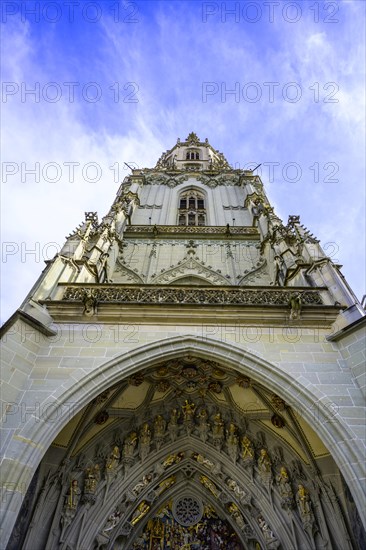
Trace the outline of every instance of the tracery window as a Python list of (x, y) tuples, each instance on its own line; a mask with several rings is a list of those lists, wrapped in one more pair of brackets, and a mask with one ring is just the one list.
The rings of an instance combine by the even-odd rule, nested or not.
[(189, 226), (204, 226), (206, 223), (206, 216), (205, 199), (203, 194), (195, 190), (191, 190), (184, 193), (180, 196), (179, 202), (178, 225)]
[(199, 152), (197, 151), (187, 151), (186, 156), (186, 160), (199, 160), (200, 158)]

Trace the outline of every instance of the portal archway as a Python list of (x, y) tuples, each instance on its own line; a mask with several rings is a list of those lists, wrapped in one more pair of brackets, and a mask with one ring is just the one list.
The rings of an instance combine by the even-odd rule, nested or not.
[[(52, 548), (61, 541), (65, 549), (79, 543), (85, 531), (93, 544), (98, 544), (98, 537), (118, 504), (118, 497), (110, 498), (106, 463), (115, 447), (119, 447), (116, 470), (113, 484), (122, 500), (127, 492), (126, 475), (134, 483), (139, 483), (150, 467), (154, 470), (177, 451), (177, 440), (186, 462), (181, 464), (194, 469), (195, 483), (203, 474), (215, 485), (220, 495), (225, 491), (224, 502), (216, 502), (221, 521), (227, 521), (238, 533), (238, 526), (229, 509), (231, 503), (237, 506), (245, 527), (239, 530), (239, 538), (243, 544), (256, 544), (289, 547), (289, 537), (295, 537), (299, 548), (320, 547), (321, 541), (329, 535), (328, 516), (338, 511), (331, 505), (332, 493), (322, 485), (323, 497), (315, 502), (316, 493), (312, 491), (312, 474), (320, 484), (321, 472), (316, 471), (316, 463), (305, 450), (305, 470), (290, 474), (292, 492), (291, 521), (283, 524), (279, 475), (281, 466), (290, 462), (290, 438), (296, 438), (292, 425), (287, 438), (280, 431), (277, 440), (283, 443), (282, 455), (275, 450), (271, 431), (284, 429), (273, 422), (281, 419), (288, 423), (288, 415), (296, 424), (296, 407), (309, 405), (317, 395), (289, 378), (273, 365), (237, 347), (213, 340), (186, 336), (169, 339), (142, 347), (105, 365), (75, 388), (60, 397), (60, 405), (72, 399), (79, 403), (78, 415), (85, 420), (83, 429), (97, 431), (99, 435), (82, 442), (75, 436), (66, 444), (66, 454), (59, 441), (61, 427), (65, 428), (65, 422), (42, 424), (37, 434), (45, 445), (53, 445), (45, 458), (56, 465), (64, 461), (55, 475), (51, 474), (43, 489), (49, 497), (53, 495), (55, 505), (52, 514), (44, 524), (51, 525), (57, 539), (48, 539), (46, 548)], [(210, 430), (206, 440), (200, 438), (196, 409), (190, 434), (182, 416), (179, 426), (179, 437), (170, 442), (168, 431), (163, 443), (150, 458), (140, 455), (141, 426), (147, 422), (153, 435), (152, 422), (161, 412), (167, 428), (174, 401), (183, 416), (186, 403), (207, 408), (207, 420)], [(138, 441), (133, 451), (133, 471), (123, 463), (122, 449), (127, 437), (133, 415), (125, 414), (120, 439), (115, 438), (116, 427), (111, 420), (112, 400), (121, 395), (132, 400), (133, 388), (141, 388), (145, 377), (149, 382), (140, 404), (154, 415), (134, 426)], [(95, 466), (98, 461), (104, 471), (100, 475), (98, 490), (93, 497), (100, 500), (99, 509), (88, 499), (82, 502), (85, 493), (86, 471)], [(167, 381), (163, 374), (159, 377), (155, 370), (166, 367), (170, 373), (178, 372), (188, 393), (178, 394), (179, 384), (164, 391), (164, 385), (160, 386), (161, 391), (151, 385)], [(121, 515), (122, 524), (108, 541), (106, 547), (120, 537), (125, 548), (123, 525), (132, 521), (135, 505), (144, 501), (144, 491), (137, 501), (127, 501), (127, 507)], [(336, 427), (321, 424), (315, 428), (328, 445), (347, 434), (346, 427), (341, 424)], [(75, 467), (79, 471), (75, 514), (71, 506), (69, 516), (62, 522), (65, 506), (74, 476)], [(245, 403), (252, 405), (240, 410), (237, 399), (238, 392), (243, 395), (249, 392), (260, 398), (270, 413), (255, 409), (252, 395)], [(214, 418), (220, 412), (224, 425), (223, 439), (220, 449), (215, 446), (213, 431)], [(233, 480), (240, 489), (251, 496), (251, 513), (228, 485), (228, 479)], [(247, 469), (243, 455), (242, 440), (247, 434), (254, 445), (253, 459)], [(304, 487), (313, 497), (303, 501), (303, 515), (295, 484), (305, 476)], [(174, 497), (176, 489), (191, 481), (181, 475), (182, 469), (171, 469), (171, 476), (179, 470), (179, 477), (165, 495)], [(262, 476), (259, 462), (262, 449), (270, 451), (269, 476)], [(153, 498), (149, 511), (136, 533), (143, 532), (147, 518), (152, 520), (158, 505)], [(236, 428), (232, 435), (238, 438), (235, 458), (228, 442), (231, 422)], [(205, 365), (212, 369), (209, 378), (196, 388), (192, 384), (203, 378)], [(222, 477), (207, 468), (203, 461), (221, 465)], [(154, 491), (165, 480), (164, 471), (152, 478)], [(109, 453), (98, 456), (97, 443), (104, 440)], [(38, 508), (34, 508), (34, 513), (42, 512), (39, 490), (44, 480), (39, 479), (37, 490)], [(207, 494), (207, 486), (201, 488), (196, 497), (204, 495), (212, 505), (214, 496)], [(312, 513), (318, 506), (319, 518), (305, 517), (307, 504)], [(31, 548), (35, 541), (30, 530), (23, 548)], [(346, 529), (340, 520), (333, 525), (346, 538)], [(342, 464), (341, 448), (333, 454)], [(211, 375), (215, 368), (222, 371), (223, 377)], [(251, 425), (262, 422), (263, 430), (255, 430)], [(204, 386), (208, 393), (201, 404), (201, 392)], [(320, 411), (325, 421), (330, 420), (325, 409)], [(311, 419), (309, 409), (302, 412), (305, 419)], [(152, 396), (156, 393), (162, 394), (155, 404)], [(81, 456), (86, 456), (86, 464), (77, 463)], [(201, 463), (193, 457), (194, 452), (202, 456)], [(39, 475), (45, 475), (44, 460)], [(272, 401), (277, 396), (285, 405)], [(251, 481), (257, 489), (248, 490)], [(248, 538), (249, 527), (254, 536)], [(273, 542), (264, 539), (273, 536)], [(85, 528), (94, 524), (96, 529)]]

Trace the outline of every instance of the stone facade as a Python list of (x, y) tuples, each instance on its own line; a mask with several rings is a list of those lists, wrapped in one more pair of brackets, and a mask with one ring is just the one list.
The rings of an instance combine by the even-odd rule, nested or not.
[(70, 234), (60, 254), (51, 262), (19, 310), (2, 328), (2, 409), (3, 547), (10, 549), (155, 548), (216, 548), (218, 536), (228, 548), (257, 548), (361, 548), (365, 543), (364, 487), (365, 425), (365, 313), (334, 263), (324, 254), (317, 239), (301, 224), (298, 216), (290, 216), (286, 225), (274, 214), (259, 177), (248, 171), (233, 170), (221, 153), (193, 133), (162, 155), (154, 169), (133, 170), (123, 183), (109, 212), (100, 222), (96, 213), (87, 212), (83, 223)]

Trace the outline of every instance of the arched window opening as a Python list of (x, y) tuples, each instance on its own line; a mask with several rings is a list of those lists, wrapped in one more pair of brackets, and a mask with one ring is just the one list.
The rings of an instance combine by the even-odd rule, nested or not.
[(200, 155), (199, 151), (187, 151), (186, 154), (186, 160), (198, 160), (200, 159)]
[(195, 226), (204, 226), (206, 223), (206, 217), (205, 200), (203, 194), (197, 191), (192, 190), (186, 192), (179, 198), (179, 204), (178, 225)]

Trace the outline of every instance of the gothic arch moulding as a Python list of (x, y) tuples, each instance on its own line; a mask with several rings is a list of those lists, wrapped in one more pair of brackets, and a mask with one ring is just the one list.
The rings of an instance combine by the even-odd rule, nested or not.
[[(325, 408), (319, 411), (321, 417), (317, 424), (313, 423), (311, 408), (317, 397), (316, 392), (304, 387), (276, 366), (235, 345), (213, 339), (187, 335), (167, 339), (142, 346), (107, 363), (58, 396), (58, 407), (71, 402), (77, 404), (76, 414), (89, 405), (108, 400), (108, 391), (122, 384), (123, 391), (130, 391), (126, 386), (141, 388), (141, 403), (146, 405), (150, 403), (156, 414), (169, 387), (164, 384), (164, 368), (177, 369), (177, 385), (174, 389), (174, 397), (179, 399), (179, 378), (183, 377), (193, 392), (200, 391), (206, 383), (204, 373), (208, 361), (217, 365), (216, 381), (209, 383), (208, 389), (213, 398), (207, 400), (207, 418), (211, 426), (209, 433), (210, 440), (204, 433), (204, 427), (196, 433), (196, 424), (189, 425), (189, 413), (184, 412), (186, 406), (188, 411), (193, 402), (191, 398), (186, 398), (186, 404), (180, 405), (183, 418), (181, 438), (182, 460), (189, 478), (189, 472), (195, 472), (205, 479), (201, 481), (203, 493), (208, 491), (208, 502), (215, 502), (215, 491), (223, 494), (225, 485), (229, 487), (225, 493), (230, 495), (229, 474), (233, 476), (234, 481), (244, 477), (239, 473), (235, 474), (238, 460), (245, 466), (244, 455), (239, 453), (238, 441), (244, 439), (251, 421), (256, 419), (262, 422), (263, 430), (257, 437), (256, 454), (251, 457), (247, 472), (249, 485), (251, 479), (262, 484), (258, 490), (263, 492), (261, 499), (270, 501), (273, 490), (271, 484), (275, 485), (277, 498), (282, 494), (278, 492), (282, 482), (286, 486), (286, 473), (277, 478), (281, 457), (273, 447), (270, 458), (266, 457), (266, 449), (269, 445), (270, 421), (276, 429), (281, 429), (281, 419), (286, 416), (282, 408), (286, 406), (300, 410), (303, 416), (331, 452), (353, 494), (356, 504), (360, 507), (363, 498), (361, 488), (354, 480), (360, 473), (356, 471), (357, 463), (362, 465), (362, 453), (354, 444), (350, 445), (351, 435), (348, 431), (346, 423), (340, 418), (338, 423), (331, 422), (332, 413)], [(178, 488), (183, 486), (183, 478), (178, 478), (178, 470), (170, 457), (174, 456), (175, 442), (169, 440), (164, 447), (156, 448), (156, 457), (150, 464), (148, 455), (144, 455), (140, 447), (135, 449), (141, 460), (141, 467), (131, 479), (132, 486), (138, 484), (151, 467), (153, 484), (150, 489), (156, 493), (141, 493), (147, 498), (132, 499), (136, 504), (135, 510), (131, 504), (127, 511), (129, 525), (134, 526), (134, 513), (143, 515), (143, 506), (148, 507), (145, 515), (155, 512), (154, 496), (161, 486), (172, 476), (177, 476), (171, 487), (167, 485), (167, 496), (175, 497), (179, 493)], [(270, 506), (262, 505), (263, 517), (259, 520), (258, 510), (256, 507), (256, 525), (251, 519), (245, 504), (241, 503), (241, 488), (232, 487), (236, 494), (224, 504), (229, 524), (240, 531), (242, 539), (248, 543), (248, 548), (252, 548), (249, 533), (250, 529), (256, 531), (256, 538), (266, 545), (265, 530), (269, 538), (273, 534), (272, 548), (277, 548), (275, 540), (279, 536), (285, 546), (288, 534), (281, 532), (281, 525), (276, 516), (271, 514)], [(32, 429), (32, 446), (25, 446), (22, 455), (17, 458), (21, 463), (32, 465), (34, 474), (45, 452), (49, 448), (69, 420), (61, 416), (54, 422), (48, 422), (46, 418), (42, 419), (34, 434), (34, 425), (26, 424), (22, 430), (22, 437), (26, 439)], [(246, 408), (243, 424), (238, 427), (239, 410), (234, 414), (237, 409), (235, 401), (237, 393), (255, 390), (272, 414), (268, 421), (266, 407), (250, 410)], [(66, 498), (70, 505), (69, 515), (63, 521), (61, 538), (72, 532), (72, 521), (74, 517), (73, 500), (79, 505), (80, 489), (76, 484), (74, 488), (64, 487), (64, 495), (60, 496), (59, 513)], [(307, 511), (307, 492), (303, 493), (303, 502), (297, 494), (300, 515), (296, 516), (298, 525), (303, 520), (304, 529), (315, 537), (315, 528)], [(119, 469), (122, 464), (121, 454), (125, 439), (109, 449), (107, 456), (101, 455), (101, 464), (115, 464)], [(225, 429), (223, 433), (222, 448), (217, 450), (214, 435), (215, 416), (221, 414), (226, 418)], [(108, 426), (109, 418), (105, 416), (104, 405), (99, 408), (100, 416), (96, 423), (105, 426), (105, 440), (113, 440), (113, 426)], [(116, 512), (107, 506), (102, 506), (98, 515), (96, 509), (92, 512), (97, 515), (104, 526)], [(219, 455), (225, 474), (221, 476), (213, 471)], [(136, 428), (136, 441), (141, 441), (143, 430), (143, 425), (149, 422), (141, 422)], [(345, 454), (354, 458), (347, 463), (356, 463), (354, 471), (345, 468)], [(87, 453), (91, 443), (85, 440), (79, 451)], [(291, 507), (296, 508), (296, 496), (295, 492), (287, 497), (292, 501)], [(83, 501), (83, 506), (92, 505), (93, 493), (90, 498)], [(108, 483), (108, 466), (103, 478), (104, 488)], [(123, 482), (122, 478), (116, 492), (121, 496)], [(172, 406), (163, 409), (168, 416), (172, 414)], [(286, 449), (291, 447), (291, 438), (283, 443)], [(89, 473), (92, 481), (94, 473), (90, 469), (96, 465), (90, 463)], [(152, 382), (161, 384), (157, 389), (152, 390)], [(141, 532), (143, 523), (137, 519), (136, 523)], [(307, 547), (306, 537), (301, 548), (311, 547), (310, 541)], [(133, 398), (129, 396), (129, 406), (132, 411)], [(192, 448), (190, 436), (198, 443)], [(158, 366), (162, 370), (158, 376), (154, 369)], [(147, 373), (145, 382), (141, 373)], [(155, 399), (155, 392), (162, 394)], [(205, 424), (198, 424), (198, 431)], [(202, 388), (193, 384), (203, 384)], [(168, 476), (164, 473), (169, 467)], [(269, 497), (263, 496), (266, 490)], [(79, 450), (75, 448), (75, 457)], [(235, 391), (228, 389), (235, 386)], [(141, 504), (140, 513), (137, 508)], [(110, 470), (112, 475), (114, 465)], [(51, 412), (54, 416), (54, 408)], [(297, 479), (301, 479), (301, 473)]]

